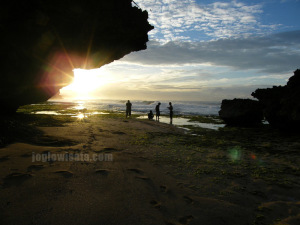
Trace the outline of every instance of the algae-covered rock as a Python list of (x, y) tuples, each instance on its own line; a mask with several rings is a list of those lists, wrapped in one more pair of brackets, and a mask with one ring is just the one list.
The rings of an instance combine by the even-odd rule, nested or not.
[(220, 117), (224, 120), (227, 125), (233, 125), (250, 126), (258, 124), (260, 124), (263, 118), (263, 115), (261, 106), (259, 102), (254, 100), (248, 99), (235, 99), (231, 100), (223, 100), (221, 105), (221, 109), (219, 112)]

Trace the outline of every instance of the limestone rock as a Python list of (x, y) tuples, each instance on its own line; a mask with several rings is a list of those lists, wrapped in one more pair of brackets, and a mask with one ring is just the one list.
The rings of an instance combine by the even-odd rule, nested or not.
[(258, 99), (261, 104), (263, 108), (264, 114), (269, 123), (274, 127), (281, 128), (279, 129), (299, 130), (300, 120), (300, 70), (298, 69), (294, 72), (294, 76), (291, 77), (285, 86), (275, 86), (272, 88), (262, 89), (258, 89), (252, 93), (252, 96)]
[(227, 125), (249, 126), (260, 124), (263, 118), (263, 115), (261, 107), (259, 102), (254, 100), (248, 99), (235, 99), (231, 100), (223, 100), (222, 102), (221, 109), (219, 112), (220, 117), (224, 120)]

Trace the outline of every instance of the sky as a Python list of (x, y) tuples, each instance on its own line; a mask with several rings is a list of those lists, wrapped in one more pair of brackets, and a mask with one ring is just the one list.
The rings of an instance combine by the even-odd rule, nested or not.
[[(79, 92), (74, 89), (74, 85), (61, 90), (62, 96), (73, 96), (75, 91), (79, 97), (84, 95), (108, 99), (165, 100), (206, 101), (219, 101), (223, 99), (242, 98), (251, 98), (251, 93), (258, 88), (264, 88), (276, 85), (285, 85), (288, 79), (300, 65), (300, 0), (222, 0), (218, 1), (204, 0), (135, 0), (133, 5), (149, 12), (149, 22), (156, 28), (148, 33), (149, 39), (146, 50), (131, 53), (120, 60), (114, 62), (97, 69), (89, 71), (77, 70), (74, 75), (92, 77), (91, 81), (100, 84), (88, 89), (88, 93)], [(82, 83), (80, 77), (76, 83)]]

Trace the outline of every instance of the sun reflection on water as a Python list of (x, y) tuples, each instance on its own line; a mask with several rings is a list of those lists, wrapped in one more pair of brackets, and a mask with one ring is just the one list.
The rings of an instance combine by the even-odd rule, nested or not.
[(74, 117), (76, 117), (80, 120), (84, 119), (86, 117), (83, 113), (79, 113), (79, 114)]

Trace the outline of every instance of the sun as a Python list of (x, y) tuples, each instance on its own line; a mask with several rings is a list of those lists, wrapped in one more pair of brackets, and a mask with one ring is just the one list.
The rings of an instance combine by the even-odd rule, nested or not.
[(69, 85), (61, 89), (60, 91), (62, 95), (66, 95), (70, 97), (70, 98), (82, 100), (95, 98), (94, 97), (92, 93), (96, 91), (95, 90), (99, 89), (103, 86), (111, 82), (111, 78), (109, 73), (103, 68), (99, 68), (99, 69), (88, 70), (80, 69), (74, 69), (74, 75), (73, 82)]

